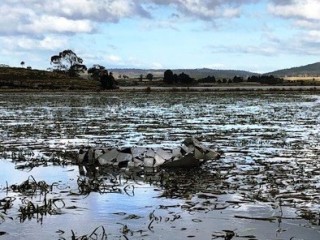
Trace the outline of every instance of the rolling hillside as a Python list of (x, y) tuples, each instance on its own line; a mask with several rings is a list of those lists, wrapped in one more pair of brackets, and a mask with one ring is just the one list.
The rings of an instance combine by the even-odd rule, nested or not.
[(17, 68), (9, 67), (5, 65), (0, 66), (0, 89), (36, 89), (59, 90), (95, 90), (99, 89), (99, 82), (90, 80), (77, 77), (71, 77), (66, 74), (47, 71), (22, 68)]
[[(214, 69), (202, 68), (200, 69), (172, 69), (173, 73), (179, 74), (183, 72), (187, 74), (191, 77), (196, 79), (203, 78), (209, 76), (214, 76), (219, 79), (225, 78), (229, 79), (235, 76), (243, 77), (245, 78), (249, 76), (256, 75), (261, 75), (253, 72), (238, 70), (222, 70)], [(302, 66), (298, 67), (294, 67), (286, 69), (277, 70), (272, 72), (264, 73), (264, 75), (273, 75), (277, 77), (320, 77), (320, 62), (315, 63)], [(163, 74), (166, 69), (156, 69), (158, 70), (152, 69), (110, 69), (110, 71), (114, 72), (114, 76), (118, 78), (118, 75), (126, 75), (132, 78), (138, 77), (142, 74), (144, 76), (149, 73), (151, 73), (156, 77), (163, 77)]]
[[(229, 79), (234, 77), (235, 76), (242, 77), (246, 77), (254, 75), (259, 75), (256, 73), (246, 71), (236, 70), (219, 70), (204, 68), (200, 68), (202, 69), (172, 69), (173, 73), (179, 74), (183, 72), (193, 78), (198, 79), (203, 78), (209, 76), (215, 76), (215, 77), (220, 79), (225, 78)], [(149, 73), (153, 74), (155, 78), (162, 78), (164, 73), (165, 69), (109, 69), (109, 71), (113, 72), (113, 73), (116, 78), (120, 75), (126, 75), (130, 77), (131, 78), (138, 78), (141, 74), (145, 76)]]
[[(0, 89), (43, 89), (66, 90), (96, 90), (100, 89), (100, 82), (90, 79), (87, 73), (80, 77), (71, 77), (67, 74), (34, 69), (18, 68), (14, 68), (0, 63)], [(122, 69), (108, 69), (109, 72), (113, 72), (114, 77), (119, 80), (119, 85), (125, 86), (138, 85), (142, 85), (146, 82), (149, 84), (157, 85), (161, 84), (164, 73), (166, 69), (136, 69), (124, 68)], [(265, 73), (265, 75), (270, 75), (292, 81), (303, 81), (304, 83), (319, 84), (320, 80), (320, 62), (315, 63), (299, 67), (295, 67), (287, 69), (278, 70), (273, 72)], [(255, 75), (262, 75), (256, 73), (238, 70), (220, 70), (204, 68), (199, 69), (172, 69), (174, 73), (179, 74), (183, 72), (193, 78), (198, 79), (204, 78), (208, 76), (213, 76), (217, 79), (231, 79), (235, 76), (246, 78)], [(145, 79), (148, 73), (152, 73), (156, 81), (137, 81), (141, 74)], [(125, 74), (127, 78), (122, 78)]]
[(315, 77), (320, 76), (320, 62), (316, 62), (318, 63), (309, 64), (304, 66), (296, 67), (285, 69), (275, 71), (265, 74), (272, 75), (279, 77)]

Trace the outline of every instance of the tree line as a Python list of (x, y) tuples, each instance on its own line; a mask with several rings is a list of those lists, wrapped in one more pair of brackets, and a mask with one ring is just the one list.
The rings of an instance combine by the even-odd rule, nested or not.
[[(50, 60), (51, 65), (53, 65), (53, 70), (55, 71), (67, 73), (71, 76), (78, 76), (82, 72), (87, 72), (92, 78), (101, 82), (101, 87), (111, 89), (109, 88), (114, 88), (117, 83), (114, 78), (112, 72), (108, 72), (105, 67), (98, 64), (94, 64), (91, 68), (87, 69), (86, 65), (83, 64), (83, 59), (79, 57), (76, 53), (71, 50), (65, 50), (60, 52), (56, 55), (53, 55)], [(213, 76), (209, 76), (196, 80), (187, 74), (183, 72), (179, 74), (174, 73), (169, 69), (164, 71), (163, 78), (163, 82), (168, 85), (177, 84), (186, 85), (198, 83), (240, 83), (245, 81), (243, 77), (236, 76), (231, 79), (217, 79)], [(245, 80), (248, 82), (254, 82), (264, 84), (279, 84), (283, 83), (283, 79), (275, 77), (271, 75), (259, 75), (257, 76), (252, 76)], [(145, 78), (151, 81), (155, 78), (152, 73), (148, 73)], [(143, 75), (141, 74), (139, 78), (142, 82)], [(123, 78), (129, 78), (124, 75)]]

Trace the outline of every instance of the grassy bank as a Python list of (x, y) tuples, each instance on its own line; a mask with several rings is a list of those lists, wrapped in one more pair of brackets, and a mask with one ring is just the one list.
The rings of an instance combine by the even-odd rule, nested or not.
[(40, 70), (34, 70), (22, 68), (16, 68), (4, 67), (0, 69), (0, 89), (5, 90), (57, 90), (61, 91), (76, 90), (98, 90), (100, 87), (99, 82), (78, 77), (72, 77), (65, 73), (52, 72)]
[[(0, 67), (0, 91), (4, 92), (9, 91), (21, 92), (28, 91), (58, 91), (90, 91), (94, 92), (101, 91), (100, 82), (89, 78), (88, 76), (84, 77), (74, 77), (70, 76), (66, 73), (58, 72), (53, 72), (41, 70), (35, 70), (22, 68)], [(189, 86), (187, 85), (165, 85), (161, 80), (153, 81), (137, 81), (137, 79), (118, 79), (119, 89), (111, 91), (133, 91), (154, 92), (158, 91), (179, 92), (199, 92), (232, 91), (320, 91), (320, 82), (313, 81), (314, 85), (307, 81), (302, 83), (300, 82), (293, 83), (292, 81), (286, 82), (282, 85), (262, 85), (258, 83), (247, 83), (249, 82), (236, 83), (194, 84)]]

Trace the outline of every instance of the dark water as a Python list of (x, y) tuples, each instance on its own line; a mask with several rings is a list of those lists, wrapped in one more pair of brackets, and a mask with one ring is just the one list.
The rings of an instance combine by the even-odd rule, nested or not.
[[(0, 239), (71, 239), (72, 230), (77, 237), (91, 234), (97, 227), (102, 226), (108, 239), (224, 239), (230, 230), (234, 233), (233, 239), (320, 239), (319, 217), (320, 193), (320, 95), (304, 93), (236, 93), (136, 93), (52, 94), (48, 93), (32, 94), (23, 93), (19, 94), (0, 93), (0, 167), (0, 199), (14, 198), (10, 209), (4, 210), (4, 200), (0, 205), (0, 232), (6, 233)], [(90, 178), (79, 177), (78, 168), (73, 164), (75, 153), (81, 145), (101, 146), (156, 145), (175, 147), (187, 136), (200, 136), (204, 143), (223, 151), (224, 155), (219, 161), (209, 162), (199, 170), (169, 173), (165, 184), (150, 180), (147, 176), (126, 180), (120, 172), (105, 172), (99, 175), (105, 189), (84, 194), (79, 187), (79, 180), (89, 182)], [(36, 181), (46, 181), (49, 185), (55, 183), (47, 194), (45, 199), (57, 199), (56, 212), (42, 216), (33, 215), (28, 219), (21, 219), (20, 207), (26, 206), (28, 200), (39, 206), (44, 203), (44, 194), (37, 191), (31, 195), (24, 192), (18, 192), (6, 186), (19, 185), (31, 177)], [(95, 232), (102, 237), (104, 231), (100, 228)]]

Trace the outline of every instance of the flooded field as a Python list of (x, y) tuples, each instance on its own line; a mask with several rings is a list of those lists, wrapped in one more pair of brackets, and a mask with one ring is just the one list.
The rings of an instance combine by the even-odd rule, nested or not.
[[(0, 93), (0, 239), (219, 239), (223, 240), (248, 239), (281, 239), (292, 240), (305, 239), (312, 240), (320, 238), (320, 94), (301, 92), (256, 93), (252, 92), (216, 93), (137, 93), (114, 93), (53, 93)], [(81, 176), (75, 163), (77, 152), (82, 145), (99, 147), (112, 146), (157, 146), (176, 147), (189, 136), (198, 136), (203, 143), (224, 152), (220, 160), (207, 162), (198, 169), (161, 170), (153, 173), (144, 172), (134, 173), (122, 170), (101, 169), (97, 176)]]

